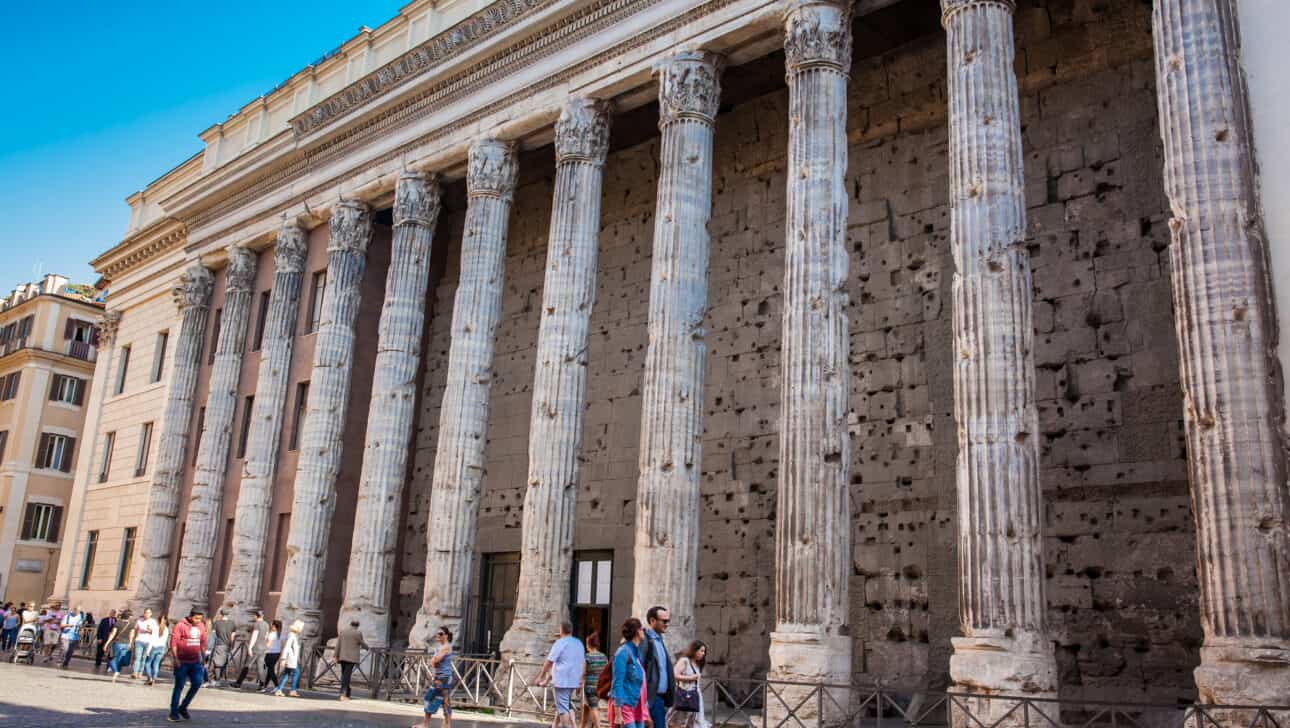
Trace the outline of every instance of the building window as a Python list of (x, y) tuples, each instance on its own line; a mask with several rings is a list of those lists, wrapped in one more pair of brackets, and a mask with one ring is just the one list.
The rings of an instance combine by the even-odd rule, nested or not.
[(168, 331), (158, 332), (154, 352), (154, 359), (152, 369), (150, 382), (155, 383), (161, 381), (164, 370), (165, 357), (167, 352), (168, 340)]
[(63, 507), (45, 503), (27, 503), (24, 518), (21, 539), (27, 541), (40, 541), (52, 543), (57, 543)]
[(86, 380), (66, 375), (54, 374), (51, 379), (51, 386), (49, 396), (49, 401), (61, 402), (79, 406), (83, 404)]
[(118, 569), (115, 587), (117, 589), (122, 589), (126, 588), (130, 574), (135, 542), (136, 528), (131, 527), (124, 529), (120, 561)]
[(2, 463), (7, 443), (8, 431), (0, 431), (0, 463)]
[(289, 442), (289, 451), (298, 450), (303, 423), (306, 415), (306, 410), (309, 388), (309, 381), (297, 383), (296, 395), (293, 412), (292, 427)]
[(98, 477), (98, 482), (103, 483), (109, 479), (111, 459), (113, 455), (116, 433), (113, 431), (106, 434), (104, 438), (103, 449)]
[(204, 406), (199, 409), (196, 425), (192, 439), (189, 444), (189, 450), (192, 454), (192, 461), (195, 466), (197, 460), (200, 442), (204, 429), (204, 422), (206, 410)]
[(570, 611), (576, 634), (583, 639), (593, 632), (605, 637), (610, 624), (610, 616), (613, 551), (588, 551), (575, 553), (574, 560)]
[(153, 431), (153, 422), (142, 423), (140, 428), (139, 443), (137, 452), (134, 476), (139, 477), (145, 474), (147, 470), (150, 454), (150, 447)]
[(36, 460), (36, 467), (55, 470), (70, 473), (72, 468), (72, 458), (76, 439), (65, 435), (46, 433), (41, 433)]
[(271, 291), (265, 291), (260, 294), (258, 316), (256, 322), (256, 327), (254, 331), (252, 351), (260, 351), (263, 345), (263, 340), (269, 309)]
[(94, 329), (94, 325), (89, 322), (77, 319), (69, 318), (66, 323), (65, 327), (64, 338), (73, 342), (78, 343), (88, 344), (92, 343)]
[(249, 431), (252, 421), (254, 399), (254, 395), (246, 396), (243, 406), (243, 416), (242, 416), (238, 442), (237, 453), (237, 458), (245, 458), (248, 441)]
[(4, 401), (13, 400), (17, 395), (20, 382), (21, 371), (16, 371), (0, 378), (0, 401)]
[(34, 322), (34, 315), (28, 315), (19, 321), (17, 334), (17, 338), (22, 339), (28, 338), (30, 336)]
[(315, 332), (320, 324), (327, 283), (325, 270), (316, 272), (312, 275), (312, 280), (309, 315), (307, 321), (306, 333)]
[(87, 589), (89, 585), (97, 549), (99, 531), (95, 530), (88, 532), (87, 536), (86, 549), (80, 577), (80, 589)]
[(121, 349), (115, 389), (115, 394), (122, 394), (125, 389), (131, 349), (131, 345), (123, 345)]
[(213, 364), (217, 351), (217, 346), (222, 324), (222, 308), (215, 311), (212, 329), (211, 342), (209, 349), (207, 361), (208, 364)]
[(278, 515), (274, 544), (274, 549), (270, 572), (271, 576), (271, 591), (280, 592), (282, 587), (285, 573), (286, 563), (287, 539), (289, 532), (291, 513), (282, 513)]

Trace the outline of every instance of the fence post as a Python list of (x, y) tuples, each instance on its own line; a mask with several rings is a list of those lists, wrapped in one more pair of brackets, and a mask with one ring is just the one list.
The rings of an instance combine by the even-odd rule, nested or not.
[(513, 713), (512, 707), (514, 703), (513, 695), (514, 693), (514, 660), (509, 660), (507, 665), (508, 673), (507, 702), (507, 718), (512, 717)]

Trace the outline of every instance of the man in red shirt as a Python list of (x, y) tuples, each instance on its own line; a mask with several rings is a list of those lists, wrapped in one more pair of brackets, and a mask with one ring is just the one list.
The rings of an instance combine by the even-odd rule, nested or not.
[[(205, 652), (207, 635), (203, 612), (199, 609), (193, 609), (188, 617), (174, 626), (171, 631), (170, 646), (175, 660), (174, 681), (168, 721), (192, 720), (187, 709), (204, 681), (204, 668), (202, 664), (202, 658)], [(181, 703), (180, 698), (186, 683), (190, 683), (189, 688)]]

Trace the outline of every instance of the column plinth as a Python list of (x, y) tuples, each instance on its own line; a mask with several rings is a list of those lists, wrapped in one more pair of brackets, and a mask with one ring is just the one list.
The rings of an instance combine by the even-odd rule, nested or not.
[(707, 227), (711, 214), (714, 123), (719, 103), (719, 57), (698, 51), (677, 53), (659, 68), (661, 165), (656, 204), (647, 349), (642, 391), (642, 422), (634, 558), (633, 614), (644, 615), (652, 605), (667, 606), (673, 616), (668, 635), (675, 645), (686, 645), (694, 639), (699, 541), (701, 447), (703, 431), (703, 388), (706, 353), (704, 318), (706, 314), (710, 240)]
[(603, 166), (607, 152), (610, 116), (606, 104), (579, 98), (567, 104), (555, 126), (556, 173), (540, 327), (537, 345), (529, 446), (529, 466), (522, 521), (521, 563), (515, 617), (501, 644), (503, 657), (520, 661), (541, 660), (561, 620), (567, 619), (579, 466), (578, 461), (585, 407), (589, 318), (594, 303)]
[(343, 603), (340, 611), (339, 630), (357, 620), (369, 646), (384, 647), (389, 645), (390, 594), (405, 478), (417, 398), (416, 388), (434, 229), (441, 205), (441, 192), (436, 178), (406, 171), (397, 182), (391, 257), (378, 332), (378, 352), (375, 362), (353, 534)]
[(179, 491), (186, 461), (188, 433), (193, 411), (195, 391), (213, 284), (212, 272), (195, 261), (181, 275), (173, 294), (181, 315), (180, 331), (175, 343), (175, 350), (157, 445), (157, 456), (148, 495), (148, 507), (142, 529), (139, 575), (130, 604), (134, 613), (141, 613), (147, 607), (161, 614), (166, 605), (167, 574), (174, 543), (174, 533), (179, 507)]
[(427, 550), (423, 600), (408, 640), (414, 648), (425, 648), (440, 625), (457, 633), (462, 622), (471, 586), (472, 561), (476, 542), (480, 491), (483, 479), (496, 332), (501, 313), (507, 233), (517, 173), (515, 144), (483, 139), (470, 147), (467, 174), (468, 209), (464, 226), (459, 280), (454, 303), (447, 381), (442, 403), (427, 523)]
[(288, 393), (290, 369), (307, 248), (307, 232), (291, 221), (279, 230), (274, 250), (275, 274), (264, 326), (259, 370), (244, 463), (236, 507), (231, 547), (232, 557), (225, 592), (225, 603), (237, 624), (250, 623), (254, 612), (260, 610), (273, 491), (284, 411)]
[(327, 552), (335, 506), (335, 488), (344, 448), (343, 436), (347, 421), (356, 322), (361, 301), (361, 287), (372, 230), (371, 210), (365, 203), (342, 200), (333, 211), (329, 223), (327, 286), (316, 336), (305, 420), (302, 426), (287, 549), (288, 557), (277, 615), (285, 625), (298, 618), (305, 623), (305, 637), (318, 636), (321, 625), (321, 604)]

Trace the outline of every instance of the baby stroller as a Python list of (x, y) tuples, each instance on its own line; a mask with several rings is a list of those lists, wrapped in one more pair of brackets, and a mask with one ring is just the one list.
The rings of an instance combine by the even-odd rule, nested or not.
[(28, 623), (22, 625), (18, 632), (12, 654), (11, 661), (15, 664), (25, 660), (29, 664), (34, 664), (35, 655), (37, 647), (38, 630), (36, 624)]

